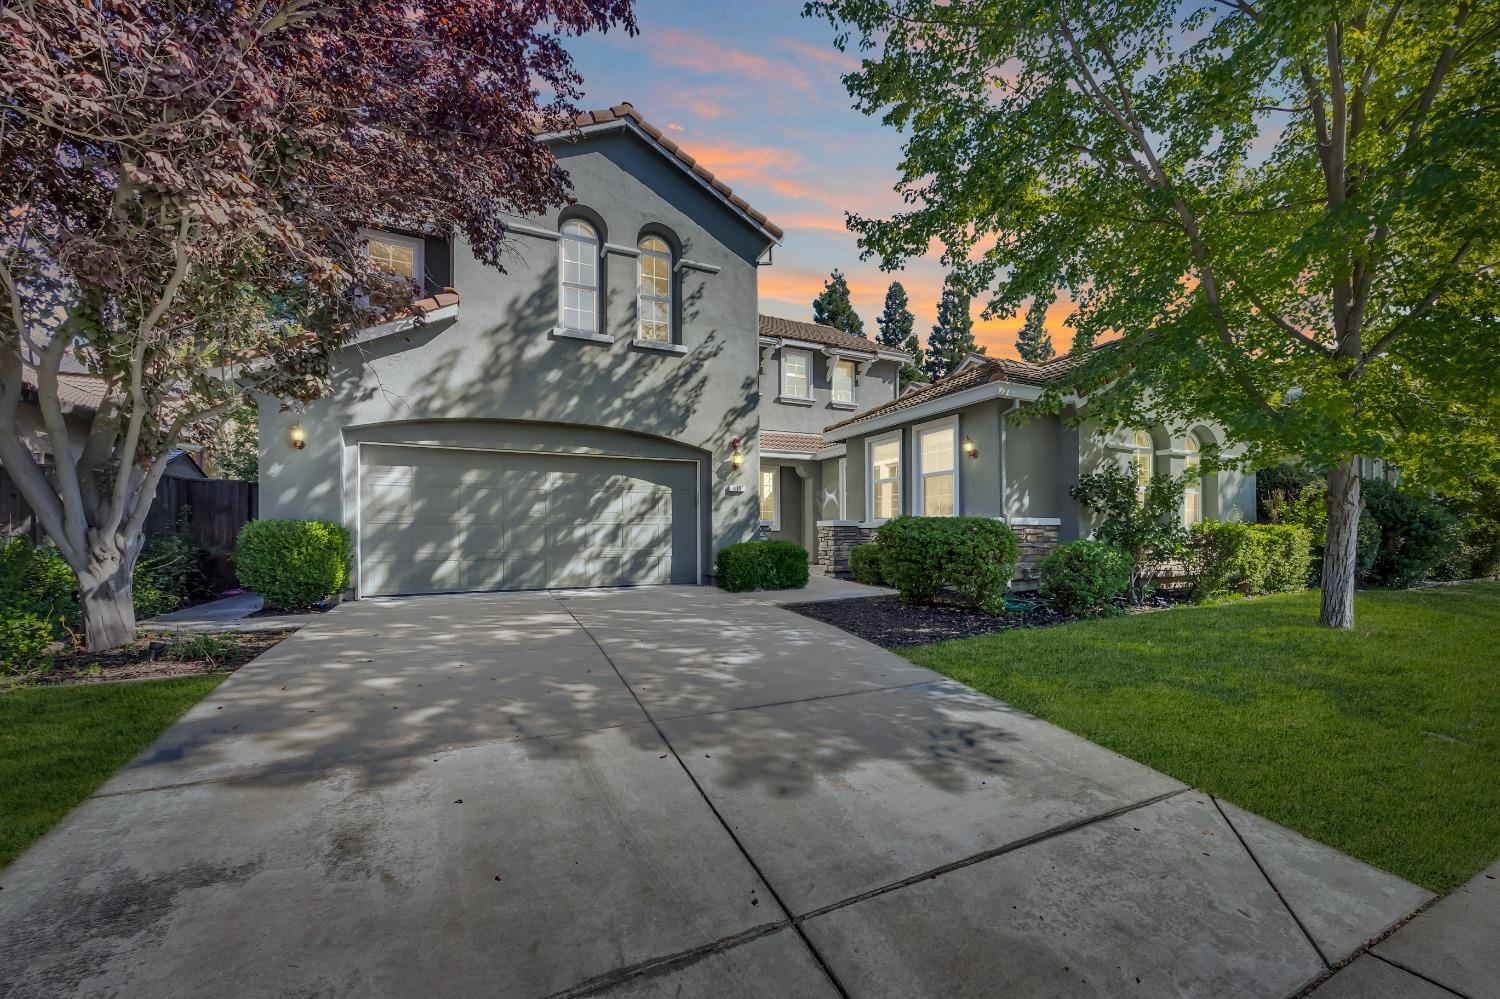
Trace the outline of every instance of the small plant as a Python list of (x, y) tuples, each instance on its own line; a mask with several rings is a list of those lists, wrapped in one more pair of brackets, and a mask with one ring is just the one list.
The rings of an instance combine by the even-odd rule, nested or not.
[(895, 587), (908, 602), (931, 603), (944, 588), (952, 588), (961, 604), (990, 613), (1003, 613), (1006, 588), (1014, 574), (1020, 549), (1014, 532), (1004, 523), (981, 517), (906, 517), (889, 520), (876, 531), (881, 575), (888, 585)]
[(849, 555), (849, 569), (851, 577), (857, 582), (875, 586), (883, 585), (883, 578), (881, 570), (879, 545), (873, 544), (862, 544), (851, 547)]
[(729, 592), (743, 592), (761, 590), (795, 589), (805, 587), (809, 578), (808, 552), (801, 546), (789, 541), (751, 541), (728, 546), (720, 550), (716, 559), (716, 568), (719, 585)]
[(238, 656), (243, 651), (243, 638), (236, 633), (231, 632), (220, 634), (198, 633), (180, 638), (171, 643), (163, 657), (168, 659), (183, 662), (194, 661), (205, 661), (215, 665)]
[(48, 626), (51, 639), (67, 641), (81, 629), (81, 622), (76, 576), (55, 548), (35, 545), (24, 536), (0, 541), (0, 610), (34, 615)]
[(0, 675), (14, 677), (43, 672), (50, 667), (51, 658), (47, 651), (53, 641), (51, 625), (32, 611), (11, 607), (0, 609)]
[(347, 581), (352, 547), (350, 532), (341, 524), (314, 520), (255, 520), (241, 528), (236, 552), (239, 580), (245, 588), (261, 595), (271, 610), (294, 610), (311, 607), (342, 591)]
[(1061, 545), (1040, 562), (1040, 592), (1056, 610), (1068, 614), (1097, 614), (1108, 608), (1113, 600), (1125, 593), (1131, 582), (1131, 565), (1129, 557), (1122, 551), (1104, 542), (1079, 539)]
[[(1130, 595), (1132, 603), (1138, 604), (1151, 592), (1158, 567), (1178, 555), (1185, 535), (1179, 512), (1188, 476), (1155, 475), (1150, 480), (1143, 499), (1138, 496), (1136, 478), (1127, 475), (1118, 465), (1108, 464), (1102, 471), (1083, 475), (1077, 485), (1070, 488), (1070, 496), (1104, 518), (1094, 533), (1096, 538), (1126, 553), (1131, 563)], [(1196, 475), (1213, 474), (1213, 457), (1206, 454)]]

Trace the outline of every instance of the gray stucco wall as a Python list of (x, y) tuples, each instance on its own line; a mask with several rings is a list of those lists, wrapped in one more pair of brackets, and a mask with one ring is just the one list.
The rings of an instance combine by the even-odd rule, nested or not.
[[(586, 215), (600, 230), (601, 241), (632, 247), (646, 229), (667, 236), (678, 256), (719, 270), (679, 270), (680, 323), (676, 337), (688, 350), (681, 356), (632, 346), (636, 315), (636, 259), (607, 251), (602, 260), (601, 332), (616, 336), (611, 344), (555, 336), (558, 319), (558, 242), (517, 232), (502, 271), (480, 264), (461, 241), (453, 249), (453, 283), (462, 298), (458, 317), (347, 348), (339, 356), (332, 395), (299, 413), (281, 413), (274, 401), (261, 400), (261, 514), (266, 517), (316, 517), (352, 521), (353, 492), (347, 487), (359, 440), (414, 434), (423, 440), (647, 455), (663, 449), (702, 458), (707, 565), (718, 546), (750, 538), (756, 532), (758, 461), (753, 449), (739, 471), (729, 464), (732, 438), (754, 441), (758, 431), (756, 265), (767, 241), (660, 154), (619, 132), (558, 145), (558, 157), (571, 176), (578, 205), (526, 223), (553, 233), (570, 214)], [(288, 429), (299, 419), (306, 431), (306, 450), (293, 451), (288, 444)], [(620, 432), (598, 435), (583, 427)]]
[(816, 434), (833, 424), (895, 397), (899, 366), (893, 361), (875, 361), (856, 381), (854, 408), (833, 404), (831, 383), (833, 359), (813, 349), (812, 404), (803, 404), (778, 401), (781, 384), (781, 350), (768, 350), (761, 366), (759, 380), (761, 430)]

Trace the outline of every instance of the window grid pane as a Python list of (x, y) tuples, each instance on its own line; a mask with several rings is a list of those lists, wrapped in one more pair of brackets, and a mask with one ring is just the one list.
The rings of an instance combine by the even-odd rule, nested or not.
[(954, 512), (954, 477), (951, 471), (946, 473), (923, 476), (923, 512), (925, 516), (952, 516)]
[(854, 363), (847, 361), (837, 361), (834, 367), (832, 382), (832, 395), (834, 402), (854, 402)]
[(767, 523), (774, 523), (776, 516), (775, 483), (776, 475), (774, 470), (762, 470), (760, 474), (760, 519)]
[(562, 326), (567, 329), (585, 332), (596, 332), (598, 264), (598, 238), (592, 227), (578, 220), (572, 220), (563, 224), (560, 252), (562, 289), (561, 314)]
[(415, 279), (415, 249), (411, 247), (372, 239), (368, 241), (368, 250), (371, 263), (374, 269), (396, 276)]
[(670, 343), (671, 337), (671, 256), (665, 241), (655, 237), (647, 237), (638, 242), (638, 339)]
[(808, 373), (809, 359), (806, 354), (786, 353), (783, 359), (784, 381), (784, 394), (791, 397), (806, 398), (810, 396)]
[(953, 471), (953, 463), (954, 439), (957, 431), (951, 427), (926, 431), (921, 434), (921, 469), (924, 474)]
[(899, 440), (889, 440), (873, 445), (870, 450), (870, 471), (873, 518), (881, 520), (891, 519), (900, 515), (901, 444)]

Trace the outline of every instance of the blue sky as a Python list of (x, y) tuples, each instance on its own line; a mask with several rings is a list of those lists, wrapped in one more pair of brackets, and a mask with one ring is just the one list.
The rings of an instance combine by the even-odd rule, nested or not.
[[(901, 135), (854, 110), (838, 76), (858, 62), (832, 47), (833, 30), (827, 23), (801, 17), (802, 0), (755, 0), (749, 3), (638, 0), (639, 34), (633, 38), (619, 31), (569, 42), (585, 84), (584, 107), (603, 107), (626, 101), (786, 231), (784, 244), (775, 251), (775, 264), (760, 271), (761, 311), (796, 319), (811, 319), (811, 303), (832, 268), (842, 269), (849, 279), (854, 302), (872, 336), (888, 283), (898, 278), (905, 285), (924, 338), (934, 319), (944, 274), (935, 257), (918, 260), (896, 275), (879, 271), (878, 261), (861, 261), (855, 238), (844, 229), (844, 211), (884, 216), (901, 204), (895, 192)], [(1017, 319), (976, 324), (976, 336), (995, 354), (1013, 355)], [(1068, 334), (1051, 321), (1058, 350), (1065, 349)]]

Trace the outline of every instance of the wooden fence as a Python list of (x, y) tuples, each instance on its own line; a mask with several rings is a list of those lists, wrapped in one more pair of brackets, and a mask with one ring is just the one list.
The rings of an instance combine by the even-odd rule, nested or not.
[[(183, 534), (203, 547), (208, 554), (204, 570), (213, 587), (224, 588), (236, 585), (232, 555), (240, 527), (258, 516), (258, 483), (229, 480), (162, 478), (145, 523), (145, 532), (148, 537), (181, 530)], [(0, 467), (0, 535), (25, 534), (38, 544), (45, 540), (45, 533), (4, 469)], [(50, 468), (45, 470), (49, 478), (55, 473)]]

